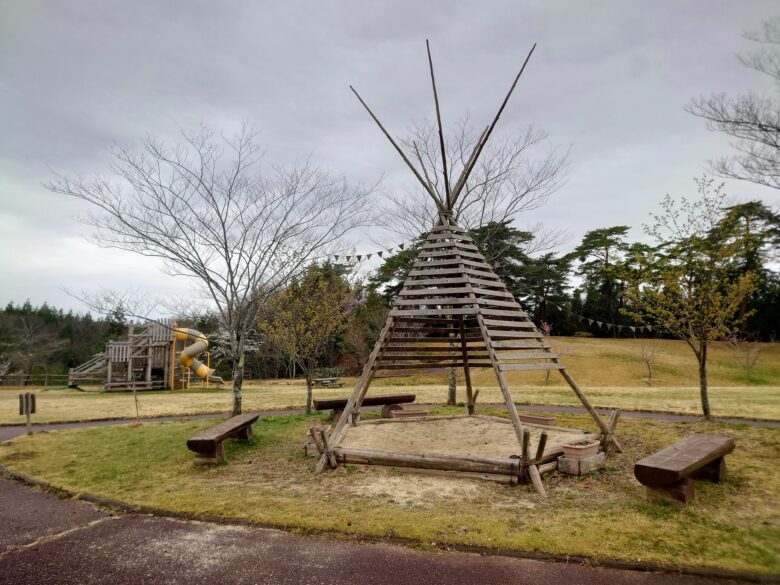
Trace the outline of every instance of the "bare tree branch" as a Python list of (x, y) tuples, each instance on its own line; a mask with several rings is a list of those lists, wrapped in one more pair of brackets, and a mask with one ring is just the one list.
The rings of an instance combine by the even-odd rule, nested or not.
[(293, 166), (278, 166), (263, 170), (260, 165), (262, 155), (254, 130), (245, 124), (234, 137), (215, 136), (207, 127), (186, 135), (180, 144), (168, 145), (150, 135), (137, 147), (114, 145), (110, 178), (99, 175), (89, 178), (58, 175), (46, 185), (49, 189), (92, 204), (94, 211), (81, 219), (97, 229), (93, 240), (105, 247), (123, 249), (164, 260), (170, 274), (192, 277), (196, 293), (208, 298), (230, 340), (233, 365), (234, 412), (240, 412), (245, 342), (254, 325), (259, 306), (296, 276), (316, 257), (333, 252), (351, 230), (372, 223), (367, 201), (373, 188), (348, 185), (345, 179), (314, 166), (309, 160)]

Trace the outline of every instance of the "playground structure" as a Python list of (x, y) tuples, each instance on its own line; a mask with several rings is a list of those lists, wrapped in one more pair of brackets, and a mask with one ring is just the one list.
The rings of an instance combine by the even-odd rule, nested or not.
[[(468, 179), (534, 50), (533, 46), (490, 125), (484, 130), (456, 181), (451, 186), (446, 160), (446, 152), (430, 49), (428, 55), (437, 118), (444, 191), (432, 182), (418, 153), (423, 172), (419, 171), (353, 87), (352, 91), (436, 204), (438, 214), (393, 305), (381, 333), (332, 433), (315, 426), (310, 432), (321, 454), (315, 472), (345, 464), (368, 464), (469, 474), (492, 479), (496, 477), (512, 482), (531, 482), (540, 495), (546, 494), (540, 475), (555, 463), (563, 444), (548, 443), (549, 430), (572, 434), (577, 441), (583, 438), (583, 431), (524, 423), (518, 414), (505, 372), (511, 371), (558, 370), (600, 430), (600, 434), (584, 438), (596, 438), (604, 453), (609, 445), (621, 452), (621, 446), (614, 434), (617, 412), (606, 423), (598, 414), (557, 355), (478, 248), (469, 233), (457, 223), (458, 199), (467, 188)], [(462, 368), (467, 388), (466, 415), (382, 421), (359, 421), (359, 414), (374, 376), (380, 371), (451, 368)], [(414, 429), (434, 437), (442, 431), (434, 426), (447, 419), (459, 427), (449, 443), (456, 453), (444, 453), (425, 443), (416, 454), (402, 451), (401, 442), (384, 441), (382, 450), (361, 448), (366, 441), (348, 442), (347, 431), (367, 439), (366, 425), (387, 424), (388, 437), (403, 437), (406, 444)], [(476, 414), (477, 390), (472, 388), (471, 369), (492, 368), (509, 412), (509, 421)], [(500, 445), (508, 452), (477, 456), (463, 440), (464, 432), (482, 417), (495, 426), (511, 425), (515, 435)]]
[(127, 340), (109, 340), (105, 351), (97, 354), (83, 364), (69, 370), (68, 386), (73, 387), (88, 383), (101, 383), (109, 391), (187, 389), (194, 383), (214, 383), (219, 385), (224, 383), (221, 377), (216, 376), (208, 364), (210, 356), (207, 352), (207, 364), (202, 363), (196, 357), (208, 350), (208, 341), (203, 334), (193, 329), (177, 328), (174, 320), (168, 319), (150, 323), (133, 323), (128, 325)]

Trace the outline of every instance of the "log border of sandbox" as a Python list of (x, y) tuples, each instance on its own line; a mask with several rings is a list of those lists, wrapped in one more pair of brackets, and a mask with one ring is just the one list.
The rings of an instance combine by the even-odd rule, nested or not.
[[(567, 432), (589, 439), (598, 439), (600, 435), (579, 429), (525, 423), (525, 426), (543, 431), (537, 451), (533, 458), (529, 455), (530, 429), (525, 430), (521, 454), (509, 457), (488, 457), (465, 455), (413, 453), (342, 447), (328, 444), (329, 427), (313, 427), (310, 431), (320, 452), (327, 455), (331, 468), (341, 465), (375, 465), (403, 469), (408, 472), (418, 471), (425, 474), (488, 480), (514, 484), (531, 482), (538, 491), (541, 485), (540, 474), (556, 470), (557, 458), (563, 454), (562, 444), (547, 445), (547, 431)], [(485, 415), (442, 415), (407, 419), (374, 419), (357, 422), (352, 426), (384, 424), (410, 424), (438, 420), (479, 418), (490, 421), (512, 424), (510, 419)]]

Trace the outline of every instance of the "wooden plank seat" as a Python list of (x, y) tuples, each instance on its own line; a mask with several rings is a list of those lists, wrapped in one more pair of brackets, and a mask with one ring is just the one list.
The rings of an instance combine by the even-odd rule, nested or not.
[[(362, 402), (362, 406), (382, 406), (382, 410), (381, 417), (390, 419), (392, 410), (403, 410), (402, 404), (415, 402), (416, 394), (394, 394), (392, 395), (382, 395), (366, 396)], [(347, 404), (349, 398), (325, 398), (314, 400), (314, 407), (316, 411), (331, 410), (331, 415), (334, 420), (338, 420)]]
[(328, 388), (343, 387), (344, 383), (340, 381), (339, 377), (332, 377), (328, 378), (313, 378), (312, 383), (314, 387), (324, 388)]
[(246, 441), (252, 439), (252, 424), (258, 420), (260, 414), (254, 413), (248, 413), (235, 416), (211, 428), (205, 430), (187, 440), (187, 447), (195, 453), (194, 462), (198, 464), (216, 464), (225, 460), (223, 442), (226, 438), (233, 438)]
[(637, 462), (634, 468), (634, 474), (638, 481), (647, 487), (647, 499), (651, 501), (666, 501), (687, 503), (694, 498), (693, 478), (698, 478), (718, 482), (724, 480), (726, 476), (725, 456), (735, 449), (735, 441), (729, 437), (711, 434), (694, 434)]

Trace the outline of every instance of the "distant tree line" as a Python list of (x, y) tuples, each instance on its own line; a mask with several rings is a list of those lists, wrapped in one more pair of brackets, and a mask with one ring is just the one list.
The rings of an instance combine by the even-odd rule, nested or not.
[[(476, 244), (536, 324), (555, 335), (631, 336), (630, 326), (651, 325), (654, 335), (675, 337), (659, 316), (640, 309), (665, 269), (679, 265), (691, 250), (671, 236), (652, 245), (628, 240), (628, 226), (611, 226), (588, 231), (571, 253), (528, 253), (535, 235), (504, 222), (494, 222), (469, 230)], [(247, 376), (263, 378), (314, 377), (332, 367), (353, 372), (365, 362), (380, 331), (393, 300), (398, 293), (427, 234), (421, 234), (414, 244), (383, 259), (382, 264), (364, 280), (356, 280), (347, 266), (327, 262), (310, 265), (303, 275), (272, 295), (258, 313), (246, 362)], [(716, 191), (710, 198), (712, 222), (696, 245), (709, 251), (701, 270), (713, 272), (712, 249), (721, 255), (715, 288), (720, 289), (750, 274), (750, 289), (737, 300), (732, 321), (738, 325), (717, 335), (722, 339), (735, 335), (745, 339), (767, 341), (776, 340), (780, 323), (780, 275), (772, 265), (780, 242), (780, 216), (758, 200), (725, 207), (711, 182), (699, 182), (700, 190)], [(36, 307), (29, 302), (19, 305), (9, 303), (0, 313), (0, 359), (7, 373), (64, 373), (103, 349), (107, 340), (125, 335), (126, 319), (119, 311), (102, 318), (54, 308), (45, 303)], [(213, 338), (213, 360), (223, 374), (229, 375), (228, 363), (219, 366), (223, 354), (218, 317), (207, 314), (190, 323)], [(579, 316), (625, 327), (621, 331), (581, 323)], [(702, 282), (703, 275), (686, 274), (690, 277)]]

